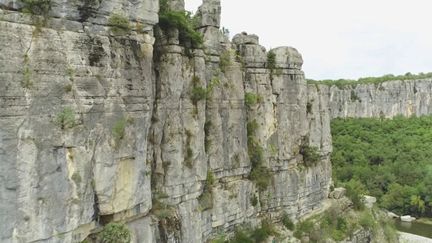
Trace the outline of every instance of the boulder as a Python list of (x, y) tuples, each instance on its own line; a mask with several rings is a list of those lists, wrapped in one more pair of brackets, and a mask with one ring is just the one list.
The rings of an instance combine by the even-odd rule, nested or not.
[(404, 216), (400, 216), (401, 221), (404, 222), (411, 222), (415, 220), (416, 220), (416, 218), (409, 215), (402, 215)]
[(346, 192), (346, 189), (341, 187), (337, 188), (336, 188), (330, 193), (329, 197), (335, 199), (339, 199), (345, 196)]
[(363, 201), (364, 205), (368, 208), (372, 208), (374, 204), (375, 202), (376, 204), (376, 198), (371, 196), (365, 195), (363, 197)]

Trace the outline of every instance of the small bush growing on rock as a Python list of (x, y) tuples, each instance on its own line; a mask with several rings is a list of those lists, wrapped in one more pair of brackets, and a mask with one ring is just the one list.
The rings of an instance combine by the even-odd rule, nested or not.
[(281, 220), (283, 225), (284, 225), (286, 229), (293, 230), (295, 226), (294, 225), (294, 224), (290, 218), (287, 213), (284, 213), (282, 216)]
[(308, 235), (309, 234), (313, 231), (314, 227), (314, 225), (312, 221), (308, 220), (304, 221), (302, 221), (297, 224), (295, 228), (297, 229), (294, 232), (294, 237), (301, 239), (304, 235)]
[(129, 230), (124, 224), (116, 223), (110, 223), (104, 227), (100, 234), (100, 238), (102, 243), (129, 243), (131, 240), (131, 235)]
[(234, 236), (229, 242), (232, 243), (258, 243), (265, 242), (265, 241), (269, 236), (273, 235), (277, 235), (277, 233), (271, 222), (266, 219), (264, 219), (261, 224), (261, 227), (260, 227), (253, 229), (249, 227), (242, 227), (236, 228)]
[(23, 71), (23, 80), (21, 82), (21, 86), (28, 89), (32, 87), (33, 83), (31, 79), (32, 72), (28, 66), (26, 66)]
[(269, 185), (270, 184), (271, 174), (269, 169), (265, 167), (259, 166), (261, 167), (256, 167), (252, 168), (250, 176), (250, 179), (255, 182), (257, 186), (260, 191), (264, 191)]
[(226, 72), (228, 67), (232, 64), (231, 59), (231, 55), (232, 51), (231, 50), (227, 50), (223, 52), (222, 53), (220, 56), (219, 69), (220, 67), (221, 71), (225, 73)]
[(356, 179), (352, 179), (346, 183), (343, 184), (346, 189), (346, 194), (349, 199), (353, 202), (353, 206), (355, 210), (362, 210), (364, 209), (364, 205), (362, 201), (363, 196), (367, 191), (366, 187), (358, 180)]
[(321, 230), (322, 230), (327, 233), (330, 233), (331, 238), (335, 240), (340, 241), (347, 237), (349, 229), (347, 220), (343, 217), (337, 211), (337, 210), (330, 208), (330, 210), (326, 212), (321, 220), (320, 226)]
[(116, 145), (124, 138), (125, 134), (125, 129), (127, 124), (127, 120), (125, 118), (121, 118), (121, 119), (117, 121), (114, 125), (112, 129), (112, 134), (116, 143)]
[(108, 24), (110, 26), (110, 30), (116, 35), (126, 35), (130, 30), (130, 25), (129, 21), (126, 17), (119, 14), (113, 14), (109, 17)]
[(303, 157), (303, 159), (305, 166), (309, 167), (314, 165), (320, 160), (320, 156), (318, 152), (318, 148), (313, 146), (308, 146), (310, 145), (303, 144), (300, 149), (300, 153)]
[(258, 199), (256, 195), (254, 194), (251, 198), (250, 200), (252, 205), (252, 206), (256, 206), (258, 203)]
[(368, 229), (374, 231), (376, 228), (376, 223), (374, 218), (372, 214), (369, 210), (364, 210), (361, 214), (360, 216), (359, 223), (363, 228)]
[(205, 137), (204, 146), (205, 144), (205, 152), (208, 153), (212, 142), (211, 141), (210, 136), (209, 138), (210, 134), (210, 130), (212, 126), (212, 122), (209, 120), (207, 121), (206, 121), (204, 125)]
[(244, 101), (245, 101), (245, 105), (250, 108), (252, 106), (260, 102), (261, 102), (262, 98), (258, 95), (254, 93), (248, 92), (244, 94), (246, 95), (245, 96)]
[(58, 114), (55, 121), (61, 128), (62, 129), (71, 128), (75, 126), (75, 113), (71, 108), (67, 107), (66, 107)]
[(267, 67), (272, 70), (276, 68), (276, 55), (273, 51), (269, 51), (267, 55)]
[(190, 12), (184, 11), (173, 11), (169, 10), (166, 3), (161, 3), (161, 7), (159, 15), (159, 26), (162, 30), (166, 31), (172, 29), (177, 29), (179, 32), (179, 40), (181, 44), (187, 47), (197, 48), (201, 46), (203, 42), (203, 38), (201, 33), (195, 30), (197, 26)]
[(198, 104), (196, 103), (201, 100), (205, 100), (207, 96), (207, 90), (205, 88), (201, 87), (195, 87), (192, 89), (191, 98), (191, 99), (194, 104)]
[(277, 233), (275, 229), (270, 221), (266, 219), (264, 219), (261, 224), (261, 227), (257, 228), (254, 230), (253, 230), (251, 235), (254, 240), (254, 242), (264, 242), (268, 237), (272, 235), (276, 235)]
[(273, 51), (269, 51), (267, 55), (267, 67), (270, 71), (270, 79), (273, 80), (273, 75), (276, 68), (276, 55)]
[(64, 91), (68, 93), (72, 91), (73, 87), (72, 84), (68, 84), (64, 86)]
[(210, 209), (213, 207), (213, 196), (212, 191), (215, 180), (214, 175), (212, 171), (208, 171), (207, 173), (207, 177), (205, 182), (204, 187), (203, 193), (198, 199), (201, 209), (201, 210), (205, 210)]
[(308, 114), (312, 113), (312, 103), (308, 102), (307, 101), (306, 110)]
[(166, 219), (174, 216), (175, 214), (175, 210), (173, 207), (162, 202), (157, 198), (153, 198), (152, 203), (152, 207), (151, 212), (160, 220)]
[(51, 0), (22, 0), (23, 6), (23, 12), (28, 13), (34, 15), (40, 15), (47, 16), (52, 7), (52, 3)]
[(270, 183), (271, 173), (269, 169), (263, 166), (264, 154), (264, 149), (260, 145), (255, 137), (258, 124), (255, 119), (247, 124), (248, 144), (248, 152), (251, 163), (252, 169), (251, 167), (250, 179), (255, 182), (259, 190), (262, 191), (266, 189)]
[(227, 242), (226, 237), (227, 236), (223, 234), (221, 235), (220, 235), (215, 238), (211, 240), (210, 239), (210, 243), (225, 243)]

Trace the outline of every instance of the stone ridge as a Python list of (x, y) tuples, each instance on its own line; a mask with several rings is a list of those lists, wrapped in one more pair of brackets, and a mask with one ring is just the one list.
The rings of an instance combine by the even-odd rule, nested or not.
[(419, 80), (406, 80), (402, 81), (398, 80), (385, 82), (377, 84), (360, 84), (353, 86), (349, 86), (342, 88), (335, 86), (330, 86), (320, 85), (320, 95), (329, 99), (329, 108), (331, 118), (364, 117), (381, 117), (390, 118), (398, 115), (407, 116), (419, 116), (432, 114), (432, 79), (421, 79)]
[[(269, 52), (259, 44), (259, 36), (242, 33), (234, 36), (231, 42), (220, 29), (220, 0), (204, 0), (197, 13), (204, 44), (203, 49), (189, 50), (181, 45), (176, 30), (164, 32), (157, 26), (159, 4), (158, 0), (100, 1), (85, 0), (71, 1), (54, 1), (45, 21), (22, 12), (21, 1), (0, 0), (0, 163), (0, 242), (80, 242), (85, 239), (92, 240), (105, 224), (115, 221), (125, 222), (132, 233), (132, 242), (204, 242), (222, 233), (231, 234), (237, 226), (244, 224), (259, 225), (264, 218), (278, 223), (283, 213), (295, 221), (319, 208), (328, 194), (331, 181), (331, 166), (329, 158), (331, 151), (330, 119), (338, 117), (366, 117), (431, 114), (431, 80), (399, 81), (342, 89), (320, 85), (307, 85), (301, 68), (303, 63), (302, 55), (294, 47), (273, 48), (274, 61), (269, 62)], [(110, 32), (109, 20), (114, 13), (129, 20), (131, 30), (121, 35)], [(320, 160), (307, 167), (301, 152), (305, 146), (317, 147)], [(262, 188), (260, 180), (251, 175), (260, 169), (269, 185)], [(184, 1), (170, 0), (170, 9), (184, 10)], [(197, 92), (205, 90), (205, 94), (193, 99)], [(215, 178), (210, 186), (209, 177)]]

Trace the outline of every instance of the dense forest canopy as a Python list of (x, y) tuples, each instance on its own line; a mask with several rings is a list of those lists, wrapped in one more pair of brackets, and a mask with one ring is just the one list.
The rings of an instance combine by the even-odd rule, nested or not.
[(396, 117), (392, 119), (369, 118), (355, 119), (334, 119), (331, 124), (334, 150), (332, 155), (333, 171), (337, 186), (343, 185), (359, 194), (367, 194), (377, 197), (380, 206), (399, 214), (412, 214), (418, 216), (432, 216), (432, 116), (427, 117), (411, 118)]

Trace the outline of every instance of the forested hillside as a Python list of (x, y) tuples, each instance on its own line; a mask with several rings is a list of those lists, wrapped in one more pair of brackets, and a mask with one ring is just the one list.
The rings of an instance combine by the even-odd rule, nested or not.
[(411, 118), (396, 117), (392, 119), (369, 118), (365, 119), (333, 119), (331, 126), (334, 150), (332, 156), (334, 178), (337, 185), (344, 185), (353, 194), (367, 194), (377, 197), (380, 206), (396, 213), (428, 216), (432, 216), (432, 117)]

